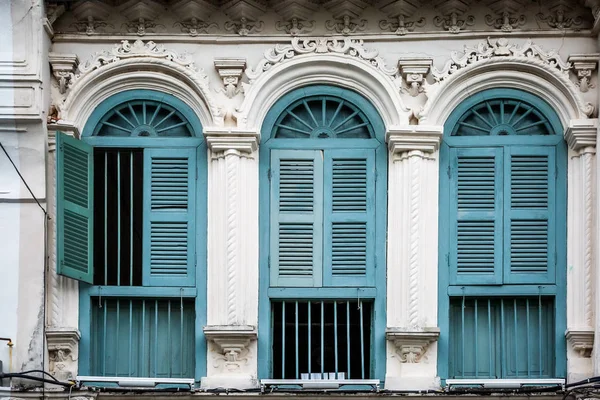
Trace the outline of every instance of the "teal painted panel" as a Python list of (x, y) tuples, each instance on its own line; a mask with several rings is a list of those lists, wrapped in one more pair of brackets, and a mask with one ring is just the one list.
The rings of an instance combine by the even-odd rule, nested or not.
[(144, 222), (143, 285), (148, 286), (195, 286), (196, 257), (195, 246), (195, 212), (196, 148), (172, 149), (144, 149)]
[(375, 150), (328, 150), (324, 154), (324, 260), (323, 285), (339, 287), (365, 287), (374, 285), (375, 251), (375, 218), (376, 214), (375, 199)]
[(556, 175), (555, 147), (546, 146), (532, 147), (512, 146), (505, 149), (504, 188), (505, 204), (504, 217), (504, 284), (518, 284), (529, 283), (544, 284), (555, 283), (555, 255), (556, 211), (555, 207), (556, 189)]
[(301, 287), (306, 286), (314, 287), (322, 285), (322, 270), (323, 166), (322, 152), (317, 150), (272, 150), (271, 156), (271, 286)]
[(502, 148), (472, 148), (468, 149), (450, 149), (450, 186), (449, 190), (450, 204), (450, 241), (449, 268), (451, 284), (500, 284), (502, 279), (502, 175), (496, 173), (503, 168)]
[(194, 299), (136, 299), (92, 298), (91, 335), (92, 350), (91, 355), (91, 374), (97, 376), (184, 378), (194, 377), (195, 355)]
[(57, 137), (57, 273), (83, 282), (92, 283), (93, 279), (93, 206), (93, 148), (85, 143), (58, 132)]

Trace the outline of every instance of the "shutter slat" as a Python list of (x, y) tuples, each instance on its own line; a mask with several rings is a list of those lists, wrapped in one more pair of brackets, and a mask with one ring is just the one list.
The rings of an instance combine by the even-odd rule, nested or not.
[(497, 173), (502, 162), (501, 149), (451, 149), (451, 215), (454, 234), (451, 235), (450, 276), (452, 284), (501, 284), (501, 246), (502, 218), (501, 177)]
[(193, 286), (195, 282), (195, 184), (196, 149), (144, 149), (144, 192), (145, 222), (144, 247), (144, 286)]
[(322, 222), (322, 182), (323, 166), (320, 151), (305, 151), (273, 150), (271, 154), (271, 169), (273, 173), (271, 184), (271, 286), (308, 287), (321, 286), (322, 244), (321, 226)]
[(324, 263), (324, 286), (369, 286), (373, 284), (374, 264), (374, 243), (373, 238), (375, 211), (374, 201), (375, 185), (375, 155), (373, 150), (356, 149), (358, 150), (330, 150), (325, 152), (324, 181), (325, 194), (324, 201), (325, 212), (324, 223), (325, 234)]
[(57, 272), (62, 275), (89, 283), (93, 283), (93, 148), (85, 143), (58, 132), (57, 138)]

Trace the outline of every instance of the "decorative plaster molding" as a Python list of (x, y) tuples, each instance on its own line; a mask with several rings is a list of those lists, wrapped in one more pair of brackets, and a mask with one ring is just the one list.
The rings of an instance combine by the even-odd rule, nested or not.
[(45, 30), (50, 37), (54, 36), (53, 24), (66, 10), (64, 3), (59, 5), (57, 4), (47, 4), (45, 8), (46, 14), (45, 18), (43, 18), (43, 26)]
[(452, 33), (459, 33), (460, 31), (468, 26), (474, 25), (475, 21), (475, 17), (471, 15), (467, 16), (463, 19), (459, 19), (462, 15), (471, 9), (472, 0), (455, 0), (451, 1), (445, 0), (434, 0), (434, 7), (440, 11), (441, 15), (436, 16), (433, 21), (435, 26), (442, 27)]
[(426, 57), (401, 57), (398, 63), (400, 71), (405, 81), (410, 95), (415, 97), (420, 93), (424, 92), (422, 85), (433, 64), (433, 59)]
[(394, 161), (399, 160), (402, 155), (407, 153), (408, 157), (413, 155), (423, 157), (423, 153), (432, 153), (438, 150), (443, 134), (443, 126), (410, 125), (390, 130), (386, 134), (386, 140), (390, 152), (394, 157)]
[(567, 329), (565, 335), (568, 341), (571, 345), (573, 349), (579, 353), (581, 357), (590, 357), (593, 349), (594, 341), (594, 330), (591, 328), (586, 328), (584, 329)]
[(260, 32), (264, 27), (264, 21), (259, 21), (259, 17), (263, 15), (267, 10), (267, 5), (261, 1), (257, 0), (231, 0), (224, 3), (221, 8), (227, 16), (231, 18), (231, 21), (225, 22), (224, 27), (227, 31), (234, 32), (241, 36), (247, 36), (248, 34)]
[(508, 40), (504, 38), (494, 39), (488, 38), (486, 42), (481, 42), (476, 46), (465, 46), (461, 56), (456, 50), (451, 53), (451, 60), (447, 61), (444, 67), (441, 71), (434, 67), (432, 69), (432, 75), (437, 82), (443, 81), (451, 76), (455, 72), (472, 64), (495, 57), (514, 58), (531, 62), (536, 62), (548, 67), (556, 68), (567, 77), (572, 64), (563, 61), (556, 50), (544, 51), (539, 45), (535, 45), (529, 40), (521, 47), (515, 44), (509, 44)]
[(326, 21), (326, 29), (330, 31), (334, 31), (343, 35), (348, 35), (357, 31), (364, 31), (367, 27), (367, 20), (363, 19), (357, 22), (353, 21), (351, 17), (347, 15), (340, 18)]
[(568, 61), (572, 64), (578, 78), (578, 85), (582, 93), (588, 92), (590, 88), (595, 88), (595, 85), (591, 84), (592, 73), (596, 70), (600, 53), (594, 53), (592, 54), (573, 54), (569, 56)]
[(247, 69), (246, 74), (250, 80), (250, 84), (266, 71), (270, 69), (277, 64), (282, 63), (295, 56), (312, 53), (324, 54), (325, 53), (335, 53), (342, 54), (357, 58), (380, 70), (386, 74), (395, 78), (398, 74), (398, 69), (390, 69), (386, 67), (385, 62), (379, 55), (378, 50), (367, 50), (363, 45), (363, 40), (346, 38), (341, 39), (324, 37), (322, 38), (301, 38), (293, 37), (290, 45), (277, 45), (273, 48), (269, 49), (264, 53), (264, 57), (257, 65), (254, 69)]
[(288, 21), (277, 21), (276, 25), (276, 29), (280, 31), (284, 31), (292, 36), (296, 36), (303, 33), (308, 33), (314, 30), (316, 25), (316, 21), (301, 20), (297, 18), (293, 18)]
[(159, 16), (163, 12), (164, 8), (161, 4), (153, 0), (130, 0), (119, 7), (120, 13), (127, 18), (129, 22), (125, 23), (124, 25), (129, 33), (135, 33), (139, 36), (144, 36), (148, 31), (153, 32), (157, 26), (162, 26), (154, 22)]
[(214, 61), (214, 65), (223, 81), (224, 89), (221, 89), (226, 95), (230, 99), (241, 92), (243, 88), (239, 86), (239, 83), (246, 67), (246, 58), (216, 58)]
[(204, 134), (208, 148), (210, 149), (218, 156), (219, 154), (226, 155), (232, 152), (236, 154), (250, 156), (258, 147), (259, 133), (250, 131), (224, 128), (225, 129), (205, 129)]
[(580, 119), (578, 120), (571, 120), (565, 132), (564, 136), (567, 143), (570, 148), (576, 151), (589, 147), (596, 147), (598, 130), (598, 119)]
[(438, 340), (440, 333), (439, 327), (431, 327), (418, 331), (410, 331), (399, 328), (388, 328), (386, 331), (386, 339), (395, 346), (396, 352), (399, 356), (402, 363), (419, 363), (426, 352), (429, 345)]
[(178, 0), (170, 6), (179, 19), (173, 26), (180, 26), (182, 32), (187, 33), (191, 36), (196, 36), (202, 33), (208, 33), (209, 28), (218, 28), (218, 24), (209, 21), (210, 16), (219, 9), (211, 2), (206, 0)]
[(504, 32), (509, 32), (523, 25), (526, 21), (526, 16), (522, 14), (518, 14), (527, 6), (527, 0), (488, 0), (484, 3), (489, 7), (490, 7), (496, 16), (488, 14), (485, 17), (486, 24)]
[(367, 19), (358, 20), (364, 10), (370, 4), (366, 1), (362, 0), (328, 0), (323, 5), (332, 15), (333, 20), (327, 20), (325, 26), (327, 30), (336, 32), (345, 35), (365, 30), (367, 26)]
[(409, 2), (402, 0), (380, 0), (377, 5), (380, 11), (384, 13), (388, 16), (389, 20), (381, 20), (379, 24), (380, 28), (384, 30), (389, 30), (398, 35), (404, 35), (410, 32), (414, 31), (415, 27), (421, 27), (425, 25), (426, 18), (422, 17), (417, 20), (409, 20), (422, 5), (421, 0), (413, 0)]
[(247, 36), (248, 34), (257, 33), (262, 31), (264, 27), (264, 21), (252, 22), (247, 19), (248, 18), (243, 17), (238, 22), (234, 21), (229, 21), (225, 22), (224, 26), (225, 30), (236, 33), (241, 36)]
[(54, 152), (56, 149), (56, 133), (61, 132), (72, 137), (76, 139), (80, 139), (80, 133), (78, 129), (71, 124), (67, 123), (63, 121), (59, 121), (55, 123), (51, 123), (47, 124), (47, 136), (48, 152)]
[(207, 340), (212, 341), (217, 347), (220, 352), (225, 358), (226, 364), (230, 364), (229, 369), (232, 370), (239, 369), (239, 363), (244, 360), (240, 359), (241, 354), (247, 351), (251, 341), (257, 339), (257, 332), (256, 327), (252, 326), (238, 325), (213, 326), (204, 326), (204, 334)]
[(63, 54), (50, 52), (48, 55), (49, 62), (51, 66), (54, 77), (57, 79), (60, 93), (64, 95), (70, 82), (79, 63), (77, 55), (73, 54)]
[(78, 344), (81, 337), (79, 331), (75, 328), (58, 328), (48, 327), (46, 330), (46, 340), (50, 359), (49, 367), (50, 373), (60, 380), (64, 381), (73, 379), (77, 374)]
[(77, 22), (72, 25), (80, 32), (84, 32), (88, 35), (96, 34), (96, 29), (108, 26), (113, 26), (106, 22), (111, 12), (111, 8), (101, 0), (83, 0), (77, 2), (71, 10)]
[(583, 19), (581, 16), (567, 17), (567, 14), (574, 10), (574, 6), (576, 3), (569, 0), (547, 0), (543, 3), (549, 10), (550, 14), (546, 15), (542, 13), (535, 14), (538, 21), (546, 23), (550, 28), (561, 30), (570, 28), (573, 26), (578, 26), (583, 23)]

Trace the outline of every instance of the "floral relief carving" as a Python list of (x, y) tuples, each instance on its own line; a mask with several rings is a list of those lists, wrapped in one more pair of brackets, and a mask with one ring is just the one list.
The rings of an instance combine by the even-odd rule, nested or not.
[(525, 24), (527, 20), (525, 15), (521, 15), (513, 17), (508, 11), (504, 11), (500, 17), (495, 17), (489, 14), (485, 16), (485, 21), (488, 26), (491, 26), (504, 32), (510, 32), (515, 29)]
[(205, 34), (209, 33), (209, 29), (214, 28), (218, 28), (218, 24), (213, 22), (213, 23), (204, 22), (194, 17), (188, 20), (184, 21), (175, 22), (174, 27), (179, 26), (182, 32), (187, 33), (191, 36), (197, 36), (204, 33)]
[(459, 15), (455, 12), (453, 12), (449, 15), (445, 16), (437, 16), (433, 19), (435, 26), (443, 28), (451, 33), (458, 33), (462, 30), (469, 26), (473, 26), (475, 22), (475, 16), (468, 16), (463, 19), (459, 19)]
[(404, 15), (398, 15), (395, 19), (391, 20), (380, 20), (379, 27), (383, 30), (388, 30), (398, 35), (405, 35), (410, 32), (414, 31), (415, 28), (424, 26), (426, 22), (426, 18), (422, 17), (417, 20), (407, 20)]
[(248, 34), (257, 33), (262, 31), (264, 27), (264, 22), (262, 21), (253, 22), (242, 16), (238, 22), (234, 21), (229, 21), (225, 22), (224, 26), (225, 30), (230, 32), (234, 32), (241, 36), (247, 36)]
[(351, 33), (355, 33), (357, 31), (364, 31), (367, 26), (367, 20), (365, 19), (356, 22), (349, 15), (344, 15), (343, 17), (336, 19), (326, 21), (326, 29), (330, 31), (334, 31), (343, 35), (347, 35)]
[(536, 19), (547, 24), (550, 28), (562, 30), (570, 28), (574, 26), (580, 26), (583, 22), (582, 16), (568, 17), (567, 16), (564, 10), (558, 10), (553, 14), (546, 15), (542, 13), (536, 14)]
[(281, 21), (276, 22), (276, 29), (280, 31), (284, 31), (292, 36), (296, 36), (303, 33), (308, 33), (314, 30), (316, 25), (316, 21), (301, 20), (297, 18), (293, 18), (287, 22)]

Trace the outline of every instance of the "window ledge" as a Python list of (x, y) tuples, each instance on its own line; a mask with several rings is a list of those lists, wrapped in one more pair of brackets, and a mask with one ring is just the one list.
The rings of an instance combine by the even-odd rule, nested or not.
[(411, 331), (400, 328), (388, 328), (386, 331), (386, 339), (394, 345), (402, 363), (418, 363), (426, 352), (429, 345), (438, 340), (440, 333), (439, 327), (428, 327), (417, 331)]

